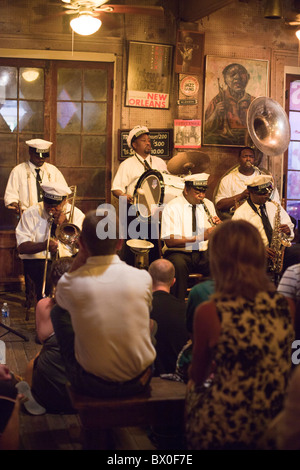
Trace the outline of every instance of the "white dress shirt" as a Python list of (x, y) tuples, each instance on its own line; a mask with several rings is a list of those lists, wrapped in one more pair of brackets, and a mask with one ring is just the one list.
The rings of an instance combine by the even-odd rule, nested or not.
[(66, 186), (68, 186), (63, 175), (54, 165), (44, 162), (41, 167), (37, 167), (29, 161), (20, 164), (13, 168), (9, 176), (4, 196), (4, 204), (7, 206), (14, 202), (19, 203), (20, 201), (22, 210), (26, 209), (38, 202), (36, 180), (36, 174), (35, 169), (40, 169), (41, 184), (49, 182), (58, 182)]
[[(254, 169), (254, 173), (250, 176), (240, 173), (237, 166), (232, 172), (225, 176), (221, 179), (217, 193), (215, 197), (215, 204), (216, 204), (223, 199), (232, 197), (243, 192), (247, 187), (248, 183), (252, 180), (253, 176), (260, 175), (261, 173), (258, 169)], [(275, 200), (275, 201), (280, 203), (280, 199), (279, 194), (277, 188), (275, 188), (271, 195), (271, 199)]]
[(95, 256), (88, 258), (86, 263), (74, 272), (63, 275), (59, 281), (56, 290), (56, 300), (59, 306), (67, 310), (70, 314), (75, 336), (75, 355), (77, 360), (85, 370), (108, 381), (122, 382), (130, 380), (138, 376), (149, 366), (153, 363), (156, 353), (151, 341), (150, 330), (150, 312), (152, 305), (152, 278), (146, 270), (140, 270), (126, 264), (116, 254), (106, 256)]
[[(143, 163), (144, 159), (139, 155), (137, 154), (133, 156), (128, 158), (120, 164), (112, 184), (112, 191), (116, 190), (120, 190), (126, 194), (133, 196), (136, 185), (138, 180), (142, 174), (146, 171)], [(158, 157), (149, 155), (145, 159), (151, 168), (159, 171), (168, 173), (167, 166), (164, 160)]]
[[(268, 239), (266, 235), (261, 217), (251, 207), (247, 201), (237, 208), (232, 218), (233, 220), (237, 220), (241, 219), (246, 220), (254, 225), (259, 231), (261, 235), (264, 245), (267, 246), (269, 245)], [(282, 206), (280, 206), (280, 212), (281, 224), (287, 224), (289, 227), (291, 232), (288, 238), (291, 241), (294, 237), (294, 226), (289, 216)], [(273, 202), (267, 201), (265, 205), (267, 214), (272, 228), (274, 228), (274, 222), (275, 216), (277, 209), (277, 205)], [(259, 211), (259, 205), (255, 205), (257, 208)]]
[[(37, 243), (42, 242), (48, 239), (49, 229), (49, 222), (48, 224), (49, 214), (44, 209), (43, 202), (41, 202), (32, 206), (25, 211), (24, 212), (16, 228), (16, 234), (17, 246), (28, 241)], [(81, 231), (83, 220), (85, 216), (81, 210), (75, 207), (74, 208), (73, 222)], [(46, 259), (46, 251), (42, 251), (34, 254), (23, 254), (19, 255), (21, 259)], [(59, 256), (71, 256), (72, 253), (69, 247), (60, 242), (59, 243), (58, 248)], [(67, 203), (65, 208), (66, 213), (70, 213), (71, 205)], [(50, 252), (47, 258), (51, 257)]]
[[(167, 204), (165, 206), (162, 213), (161, 240), (169, 238), (172, 234), (176, 238), (189, 238), (193, 236), (192, 227), (192, 206), (186, 199), (182, 192), (182, 194), (173, 199)], [(168, 248), (164, 247), (163, 250), (189, 251), (199, 249), (199, 251), (203, 251), (207, 250), (208, 244), (208, 240), (204, 241), (204, 231), (212, 226), (205, 210), (203, 204), (196, 204), (196, 217), (197, 227), (196, 231), (198, 236), (201, 241), (197, 243), (197, 248), (195, 244), (188, 245), (184, 248)], [(209, 212), (212, 217), (216, 216), (215, 208), (212, 202), (204, 197), (204, 202)]]

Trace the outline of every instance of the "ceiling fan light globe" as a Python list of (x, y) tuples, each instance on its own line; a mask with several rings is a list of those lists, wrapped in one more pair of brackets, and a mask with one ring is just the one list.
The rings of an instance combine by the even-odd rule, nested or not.
[(70, 21), (70, 25), (74, 32), (80, 35), (85, 35), (83, 36), (91, 35), (98, 31), (102, 24), (101, 20), (92, 16), (88, 14), (83, 14), (78, 17)]

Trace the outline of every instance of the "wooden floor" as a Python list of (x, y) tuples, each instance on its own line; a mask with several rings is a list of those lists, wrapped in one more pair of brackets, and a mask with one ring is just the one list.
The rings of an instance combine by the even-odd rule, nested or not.
[[(21, 409), (20, 418), (20, 450), (83, 450), (83, 442), (80, 422), (77, 414), (60, 415), (54, 414), (47, 414), (40, 416), (31, 416)], [(29, 361), (35, 357), (41, 347), (35, 341), (35, 316), (33, 307), (30, 311), (29, 320), (25, 321), (25, 310), (23, 306), (25, 298), (23, 292), (0, 292), (0, 305), (6, 300), (10, 307), (11, 328), (25, 336), (29, 341), (25, 341), (11, 332), (7, 334), (7, 330), (0, 326), (0, 340), (4, 341), (6, 346), (6, 363), (12, 372), (24, 378), (26, 367)], [(126, 428), (122, 429), (114, 430), (114, 446), (115, 450), (155, 450), (145, 431), (139, 428)]]

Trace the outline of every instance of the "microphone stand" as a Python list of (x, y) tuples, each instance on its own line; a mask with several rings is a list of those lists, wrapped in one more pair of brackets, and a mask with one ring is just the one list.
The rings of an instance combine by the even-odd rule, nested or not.
[(1, 322), (0, 323), (0, 327), (1, 327), (7, 330), (5, 333), (3, 333), (0, 337), (1, 338), (7, 334), (11, 333), (21, 338), (25, 341), (29, 341), (29, 339), (27, 337)]

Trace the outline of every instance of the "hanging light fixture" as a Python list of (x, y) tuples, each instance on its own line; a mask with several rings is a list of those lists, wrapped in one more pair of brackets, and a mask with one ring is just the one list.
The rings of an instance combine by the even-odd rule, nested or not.
[(70, 25), (73, 31), (78, 34), (86, 36), (87, 35), (91, 35), (98, 31), (102, 24), (101, 20), (93, 16), (92, 16), (91, 12), (87, 11), (83, 11), (79, 13), (79, 16), (74, 19), (70, 21)]
[(300, 29), (298, 29), (295, 34), (296, 34), (297, 39), (300, 40)]
[(283, 17), (282, 0), (267, 0), (266, 3), (264, 14), (264, 18), (269, 19), (279, 19)]

